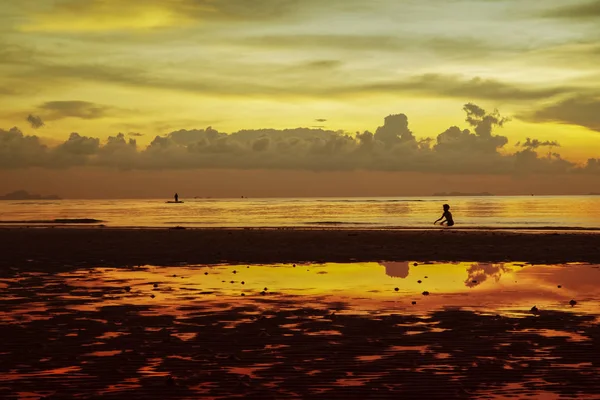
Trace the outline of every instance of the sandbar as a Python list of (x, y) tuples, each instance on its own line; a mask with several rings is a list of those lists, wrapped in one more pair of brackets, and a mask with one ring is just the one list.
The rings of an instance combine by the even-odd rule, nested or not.
[(578, 262), (600, 263), (600, 234), (596, 231), (556, 231), (538, 232), (495, 230), (455, 230), (451, 229), (409, 230), (269, 229), (126, 229), (102, 227), (84, 227), (38, 228), (12, 227), (0, 229), (0, 242), (3, 250), (0, 259), (0, 273), (6, 274), (9, 269), (46, 270), (61, 270), (85, 267), (113, 266), (237, 263), (389, 261), (440, 261), (525, 262), (543, 264)]

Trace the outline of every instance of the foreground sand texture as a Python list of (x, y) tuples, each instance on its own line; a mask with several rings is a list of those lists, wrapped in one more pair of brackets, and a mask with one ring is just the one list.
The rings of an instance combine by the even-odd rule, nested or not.
[[(596, 399), (600, 390), (600, 267), (596, 264), (561, 264), (566, 261), (593, 261), (598, 255), (598, 236), (588, 233), (533, 234), (501, 232), (419, 231), (153, 230), (19, 228), (0, 230), (6, 257), (0, 258), (0, 398), (49, 399), (279, 398), (383, 398), (456, 399), (491, 398)], [(427, 262), (436, 259), (475, 260), (480, 262), (444, 263)], [(326, 260), (352, 262), (343, 264), (319, 263)], [(287, 263), (256, 265), (274, 261)]]
[[(318, 398), (502, 398), (506, 396), (542, 398), (596, 398), (600, 390), (600, 368), (598, 312), (600, 308), (600, 270), (597, 265), (462, 264), (421, 264), (414, 262), (391, 263), (205, 266), (84, 269), (61, 273), (21, 271), (0, 280), (1, 313), (0, 398), (62, 399), (79, 398)], [(571, 297), (579, 300), (575, 306), (568, 304)], [(529, 308), (536, 303), (536, 313)]]

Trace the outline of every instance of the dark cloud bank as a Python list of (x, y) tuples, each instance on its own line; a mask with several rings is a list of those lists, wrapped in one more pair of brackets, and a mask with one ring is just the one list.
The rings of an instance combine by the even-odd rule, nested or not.
[(433, 138), (417, 140), (409, 128), (408, 117), (403, 114), (389, 115), (375, 133), (367, 131), (353, 135), (328, 130), (304, 128), (280, 130), (269, 129), (243, 130), (228, 135), (210, 128), (199, 130), (181, 130), (157, 137), (144, 149), (138, 148), (136, 140), (121, 134), (110, 137), (103, 145), (99, 139), (73, 133), (64, 143), (52, 148), (42, 144), (38, 137), (25, 135), (18, 129), (0, 130), (0, 169), (36, 167), (61, 168), (80, 166), (101, 166), (122, 169), (182, 169), (205, 168), (272, 169), (289, 169), (321, 171), (363, 170), (487, 174), (566, 173), (600, 173), (600, 158), (588, 160), (586, 166), (578, 166), (564, 159), (553, 150), (560, 145), (556, 142), (531, 139), (517, 145), (518, 151), (510, 153), (504, 149), (508, 142), (507, 137), (494, 133), (509, 121), (496, 111), (490, 113), (469, 102), (464, 107), (469, 130), (453, 126)]

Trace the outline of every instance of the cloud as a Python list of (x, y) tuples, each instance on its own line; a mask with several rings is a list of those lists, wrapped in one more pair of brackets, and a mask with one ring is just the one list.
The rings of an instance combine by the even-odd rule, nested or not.
[(569, 87), (539, 88), (531, 86), (504, 83), (493, 79), (484, 79), (479, 77), (469, 78), (458, 75), (425, 74), (414, 76), (406, 80), (388, 81), (377, 83), (371, 83), (345, 88), (339, 90), (358, 93), (362, 92), (379, 93), (387, 92), (424, 94), (428, 95), (461, 98), (487, 99), (496, 101), (505, 100), (522, 101), (546, 99), (562, 94), (571, 92), (576, 89)]
[(574, 3), (567, 6), (557, 8), (550, 11), (545, 11), (542, 15), (546, 17), (562, 19), (585, 20), (600, 18), (600, 0), (591, 0), (580, 3), (572, 2)]
[(529, 149), (536, 149), (540, 147), (560, 147), (560, 144), (556, 141), (541, 141), (537, 139), (535, 139), (527, 138), (525, 142), (521, 143), (519, 142), (515, 145), (520, 146)]
[(576, 125), (582, 126), (600, 132), (600, 98), (584, 96), (577, 96), (563, 100), (551, 105), (541, 108), (530, 113), (520, 116), (521, 119), (533, 122), (551, 122)]
[[(165, 64), (164, 58), (156, 57), (146, 63), (111, 62), (110, 55), (106, 54), (108, 62), (100, 64), (78, 58), (66, 63), (63, 53), (49, 53), (43, 55), (29, 54), (20, 65), (9, 68), (5, 78), (13, 82), (13, 86), (6, 86), (13, 92), (17, 86), (19, 91), (43, 90), (92, 83), (110, 84), (120, 88), (160, 90), (208, 96), (260, 96), (268, 98), (295, 98), (299, 97), (332, 99), (358, 95), (398, 94), (480, 100), (513, 101), (517, 102), (548, 99), (557, 96), (580, 92), (582, 88), (560, 83), (541, 87), (531, 84), (515, 83), (464, 74), (450, 74), (436, 73), (397, 75), (390, 77), (389, 71), (364, 73), (364, 69), (356, 69), (353, 61), (330, 52), (326, 54), (310, 53), (310, 59), (295, 60), (288, 57), (262, 57), (258, 60), (233, 58), (228, 60), (219, 60), (210, 56), (210, 51), (198, 53), (184, 62)], [(338, 45), (353, 49), (360, 48), (360, 40), (366, 40), (365, 49), (372, 48), (378, 40), (356, 38), (356, 44), (349, 37), (337, 38)], [(144, 47), (143, 55), (156, 53), (157, 45)], [(447, 48), (443, 39), (435, 39), (436, 46)], [(185, 47), (180, 50), (161, 54), (185, 54)], [(123, 53), (131, 50), (130, 45), (122, 48)], [(464, 48), (478, 48), (475, 44), (469, 44)], [(76, 51), (85, 51), (80, 44)], [(16, 49), (10, 53), (18, 53)]]
[(209, 23), (217, 21), (255, 23), (277, 20), (300, 18), (306, 11), (310, 11), (315, 4), (319, 4), (318, 0), (307, 0), (300, 2), (293, 0), (255, 0), (251, 2), (244, 0), (132, 0), (125, 2), (118, 0), (63, 0), (47, 4), (45, 8), (31, 10), (32, 15), (29, 21), (21, 27), (27, 31), (90, 32), (144, 30), (164, 28), (179, 28), (200, 22)]
[(144, 135), (144, 134), (136, 132), (130, 132), (126, 135), (134, 137), (143, 137)]
[(93, 163), (93, 158), (98, 152), (100, 148), (100, 143), (99, 139), (90, 137), (83, 136), (77, 133), (71, 133), (68, 140), (54, 148), (49, 155), (49, 164), (55, 167), (66, 167), (86, 165), (91, 162)]
[(233, 40), (233, 44), (262, 48), (281, 49), (329, 50), (354, 53), (361, 52), (407, 52), (430, 53), (453, 58), (477, 58), (500, 52), (514, 52), (524, 49), (517, 45), (509, 46), (496, 42), (491, 42), (467, 36), (448, 37), (444, 36), (402, 34), (404, 35), (366, 34), (361, 35), (355, 34), (347, 34), (325, 33), (321, 34), (305, 33), (303, 34), (251, 35)]
[(30, 114), (29, 116), (28, 114), (27, 120), (30, 124), (32, 128), (37, 129), (43, 127), (45, 124), (41, 117)]
[(6, 169), (31, 167), (47, 165), (46, 160), (48, 152), (48, 148), (42, 144), (37, 136), (26, 136), (17, 128), (13, 128), (7, 131), (0, 129), (0, 168)]
[(596, 163), (592, 161), (583, 169), (552, 152), (540, 157), (534, 149), (555, 143), (530, 139), (522, 145), (522, 150), (510, 154), (505, 148), (508, 138), (494, 133), (509, 121), (497, 111), (489, 112), (470, 102), (464, 106), (468, 128), (451, 127), (432, 138), (417, 140), (410, 128), (408, 117), (404, 114), (388, 115), (374, 133), (367, 131), (353, 135), (338, 131), (310, 128), (241, 130), (228, 135), (213, 128), (174, 131), (164, 136), (158, 136), (145, 148), (138, 148), (134, 138), (127, 139), (122, 132), (102, 143), (96, 138), (72, 133), (68, 140), (53, 148), (43, 146), (35, 136), (25, 136), (15, 128), (9, 131), (0, 131), (0, 156), (8, 155), (1, 166), (5, 168), (19, 168), (33, 166), (56, 168), (85, 165), (129, 169), (189, 169), (208, 168), (330, 171), (361, 170), (475, 174), (509, 174), (585, 172), (596, 173)]
[(502, 264), (485, 264), (477, 263), (470, 266), (467, 270), (468, 276), (465, 282), (465, 286), (470, 287), (475, 287), (486, 281), (489, 278), (493, 278), (497, 282), (499, 281), (504, 273), (510, 272), (510, 268), (507, 267)]
[(106, 106), (84, 101), (51, 101), (43, 104), (38, 107), (38, 111), (42, 113), (46, 120), (57, 120), (71, 117), (89, 120), (102, 118), (112, 115), (116, 110), (114, 107)]

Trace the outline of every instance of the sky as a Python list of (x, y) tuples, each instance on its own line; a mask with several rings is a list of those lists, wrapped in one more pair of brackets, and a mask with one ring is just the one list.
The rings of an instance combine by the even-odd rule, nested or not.
[[(423, 194), (443, 190), (489, 191), (510, 194), (520, 193), (536, 182), (555, 182), (541, 192), (557, 194), (597, 191), (600, 170), (600, 0), (549, 0), (542, 2), (511, 0), (318, 0), (4, 0), (0, 6), (0, 192), (20, 189), (61, 191), (61, 195), (79, 197), (130, 197), (130, 186), (145, 197), (176, 189), (170, 182), (178, 181), (190, 188), (190, 175), (212, 183), (210, 196), (237, 194), (236, 183), (254, 181), (254, 195), (338, 195)], [(99, 189), (89, 183), (98, 175), (113, 183)], [(362, 178), (368, 185), (351, 187)], [(303, 191), (292, 184), (305, 181)], [(284, 184), (273, 184), (276, 175)], [(157, 178), (149, 184), (145, 176)]]

